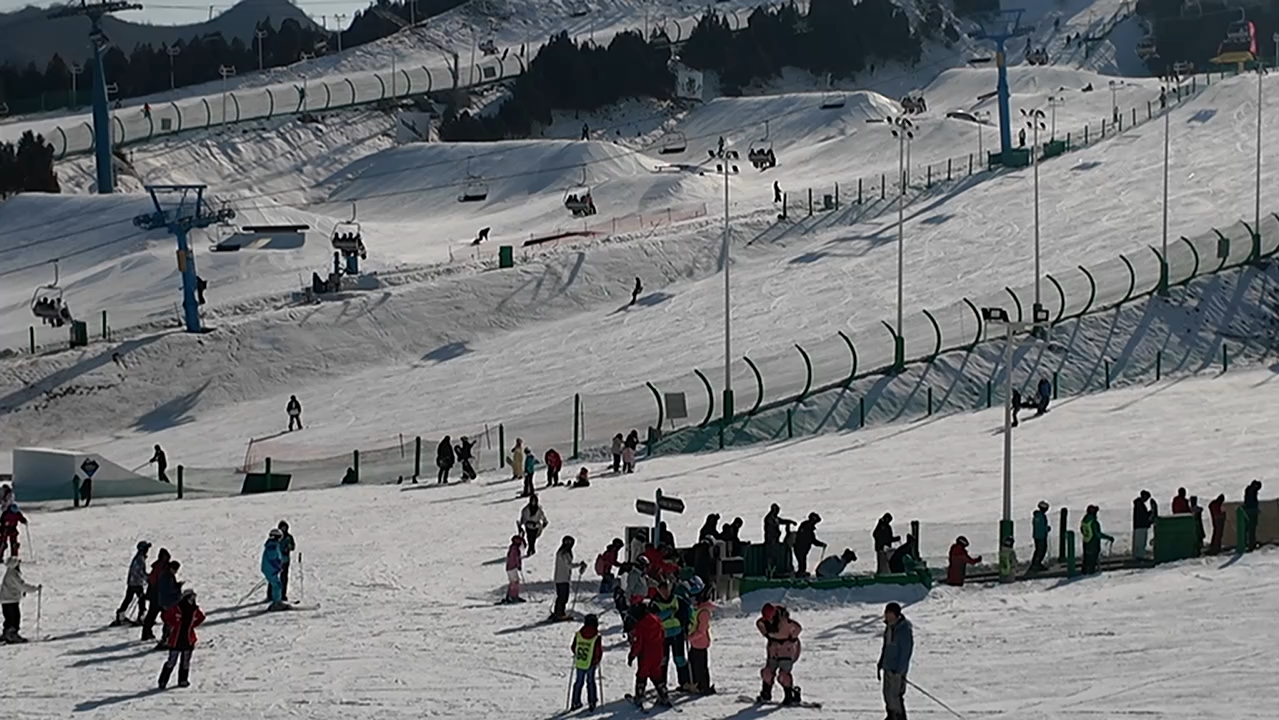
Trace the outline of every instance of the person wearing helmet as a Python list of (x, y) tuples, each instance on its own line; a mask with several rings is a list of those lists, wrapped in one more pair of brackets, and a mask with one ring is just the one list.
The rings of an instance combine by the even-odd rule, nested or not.
[(851, 549), (847, 548), (839, 555), (826, 556), (818, 565), (816, 569), (816, 576), (820, 579), (826, 579), (839, 577), (843, 573), (847, 566), (857, 560), (856, 553)]
[(648, 681), (652, 680), (657, 694), (657, 705), (671, 706), (665, 679), (664, 659), (665, 655), (665, 638), (662, 623), (646, 602), (641, 602), (633, 607), (634, 626), (630, 634), (630, 651), (628, 655), (628, 665), (635, 665), (637, 660), (635, 688), (631, 700), (638, 708), (643, 709), (643, 701)]
[(147, 557), (151, 544), (145, 540), (137, 543), (136, 552), (131, 561), (126, 580), (126, 594), (116, 613), (115, 619), (110, 625), (116, 626), (131, 624), (128, 618), (128, 610), (135, 596), (138, 602), (138, 618), (135, 624), (140, 625), (147, 611), (147, 606), (145, 589), (147, 578)]
[(767, 639), (767, 657), (765, 666), (761, 669), (762, 689), (755, 702), (761, 703), (772, 702), (772, 690), (775, 678), (782, 685), (784, 692), (783, 705), (799, 704), (801, 700), (801, 689), (793, 684), (792, 667), (800, 656), (801, 644), (799, 637), (803, 626), (790, 618), (788, 610), (783, 606), (766, 603), (761, 610), (761, 615), (756, 622), (757, 630)]
[(521, 535), (513, 535), (506, 556), (506, 569), (508, 580), (508, 586), (506, 595), (502, 602), (504, 604), (525, 602), (520, 593), (524, 539)]
[(1081, 522), (1081, 538), (1083, 546), (1082, 574), (1092, 574), (1098, 572), (1102, 540), (1107, 540), (1113, 543), (1114, 538), (1104, 533), (1097, 517), (1100, 508), (1095, 505), (1089, 505)]
[(521, 511), (519, 522), (519, 528), (524, 535), (528, 544), (528, 556), (534, 555), (536, 551), (536, 541), (549, 523), (536, 494), (531, 494), (527, 504)]
[(981, 562), (981, 556), (972, 557), (968, 552), (969, 540), (963, 536), (958, 536), (949, 551), (949, 561), (947, 575), (947, 584), (954, 586), (963, 586), (965, 580), (967, 566), (976, 564)]
[(158, 687), (165, 690), (174, 667), (178, 664), (178, 687), (189, 687), (189, 673), (191, 657), (197, 641), (195, 630), (205, 619), (205, 615), (197, 604), (195, 591), (190, 588), (184, 588), (181, 593), (179, 602), (165, 611), (162, 619), (169, 629), (167, 643), (168, 657), (162, 668), (158, 681)]
[(19, 555), (20, 544), (18, 526), (28, 524), (28, 521), (15, 502), (11, 502), (6, 505), (0, 506), (0, 560), (4, 555), (4, 548), (7, 542), (10, 555), (15, 556)]
[(793, 549), (796, 560), (796, 577), (807, 577), (807, 557), (813, 546), (827, 548), (826, 543), (816, 538), (815, 533), (816, 526), (822, 520), (817, 512), (811, 512), (807, 519), (801, 522), (795, 536)]
[(1048, 536), (1051, 529), (1047, 514), (1050, 507), (1046, 501), (1040, 501), (1032, 518), (1032, 533), (1035, 549), (1027, 572), (1041, 572), (1047, 570), (1043, 563), (1047, 553), (1048, 545)]
[(280, 575), (283, 565), (283, 556), (281, 548), (282, 530), (273, 527), (269, 532), (268, 538), (264, 544), (261, 562), (261, 570), (268, 585), (270, 602), (267, 610), (276, 610), (287, 609), (288, 605), (283, 602)]
[(289, 570), (291, 562), (291, 556), (297, 547), (295, 541), (289, 530), (289, 524), (281, 519), (277, 526), (281, 534), (280, 541), (280, 549), (282, 560), (280, 575), (281, 595), (280, 600), (288, 602), (288, 594)]
[(626, 590), (629, 597), (629, 604), (633, 606), (647, 599), (650, 587), (647, 574), (650, 564), (649, 557), (641, 555), (631, 564), (627, 573)]
[(690, 624), (688, 661), (690, 666), (694, 691), (699, 694), (714, 694), (716, 691), (711, 681), (709, 670), (708, 651), (711, 644), (710, 626), (712, 611), (716, 608), (710, 598), (712, 588), (703, 585), (699, 577), (693, 576), (689, 582), (689, 590), (695, 603)]
[(658, 585), (657, 595), (652, 601), (652, 606), (663, 626), (666, 650), (663, 660), (663, 680), (667, 677), (668, 666), (667, 661), (673, 658), (676, 669), (678, 688), (689, 692), (692, 688), (691, 678), (686, 655), (686, 634), (685, 629), (689, 623), (691, 612), (687, 598), (676, 592), (673, 581), (665, 580)]
[(24, 643), (28, 640), (19, 635), (21, 618), (20, 603), (25, 594), (42, 591), (42, 585), (33, 585), (25, 581), (21, 571), (21, 559), (12, 555), (6, 562), (6, 571), (0, 583), (0, 609), (3, 615), (3, 632), (0, 639), (7, 643)]
[(592, 613), (584, 617), (583, 625), (575, 634), (570, 648), (574, 655), (575, 679), (573, 683), (570, 710), (579, 710), (582, 706), (582, 688), (586, 686), (590, 711), (594, 711), (598, 701), (596, 680), (599, 664), (602, 658), (603, 646), (598, 626), (598, 617)]

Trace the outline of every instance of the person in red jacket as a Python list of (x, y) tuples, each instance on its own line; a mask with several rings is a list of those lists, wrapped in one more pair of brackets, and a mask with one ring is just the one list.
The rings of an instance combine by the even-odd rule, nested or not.
[(976, 564), (981, 562), (981, 556), (971, 557), (968, 552), (969, 541), (963, 536), (959, 536), (951, 547), (949, 553), (949, 562), (947, 574), (947, 584), (954, 586), (963, 586), (965, 579), (967, 566)]
[(671, 706), (665, 682), (664, 654), (666, 645), (664, 629), (661, 622), (647, 602), (643, 602), (634, 606), (633, 611), (637, 619), (635, 626), (631, 633), (631, 646), (627, 665), (633, 665), (638, 660), (635, 687), (632, 702), (642, 710), (644, 694), (649, 680), (653, 682), (657, 695), (657, 705)]
[(559, 453), (552, 448), (547, 450), (544, 456), (544, 459), (547, 470), (547, 486), (557, 486), (561, 484), (559, 478), (562, 465), (562, 459)]
[(191, 656), (197, 641), (195, 630), (205, 619), (205, 615), (196, 603), (196, 594), (191, 588), (186, 588), (182, 592), (180, 601), (163, 612), (163, 621), (169, 628), (167, 644), (170, 652), (159, 676), (158, 685), (160, 689), (166, 689), (174, 666), (179, 664), (178, 687), (189, 687), (189, 672)]
[(1187, 490), (1183, 487), (1178, 489), (1177, 494), (1172, 501), (1171, 506), (1173, 514), (1179, 514), (1183, 513), (1188, 514), (1192, 512), (1191, 504), (1187, 495)]

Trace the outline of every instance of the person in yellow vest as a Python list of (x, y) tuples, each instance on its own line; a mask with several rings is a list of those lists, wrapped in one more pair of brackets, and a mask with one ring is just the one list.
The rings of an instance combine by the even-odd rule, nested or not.
[(571, 648), (574, 654), (575, 678), (572, 691), (571, 710), (579, 710), (582, 706), (581, 696), (584, 683), (587, 691), (589, 710), (595, 710), (598, 700), (596, 677), (603, 650), (598, 625), (598, 617), (589, 613), (584, 619), (583, 626), (575, 634)]

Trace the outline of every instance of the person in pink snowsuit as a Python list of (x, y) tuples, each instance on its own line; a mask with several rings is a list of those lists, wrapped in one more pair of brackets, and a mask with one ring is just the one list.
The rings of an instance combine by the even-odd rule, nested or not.
[(519, 603), (525, 600), (519, 596), (520, 591), (524, 538), (516, 534), (512, 539), (506, 557), (506, 568), (508, 579), (508, 588), (504, 603)]
[(762, 689), (756, 702), (769, 702), (772, 698), (772, 689), (775, 678), (782, 685), (785, 695), (783, 704), (800, 703), (800, 687), (794, 686), (791, 671), (801, 652), (800, 634), (803, 626), (790, 618), (788, 610), (782, 605), (765, 604), (761, 610), (761, 615), (756, 624), (758, 630), (767, 640), (767, 664), (761, 669)]

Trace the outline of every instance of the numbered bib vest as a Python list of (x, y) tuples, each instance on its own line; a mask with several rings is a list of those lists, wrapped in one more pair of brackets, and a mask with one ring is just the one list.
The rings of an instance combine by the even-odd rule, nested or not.
[(596, 645), (599, 639), (598, 635), (591, 638), (583, 638), (579, 630), (575, 635), (574, 649), (575, 668), (579, 670), (588, 670), (592, 665)]

